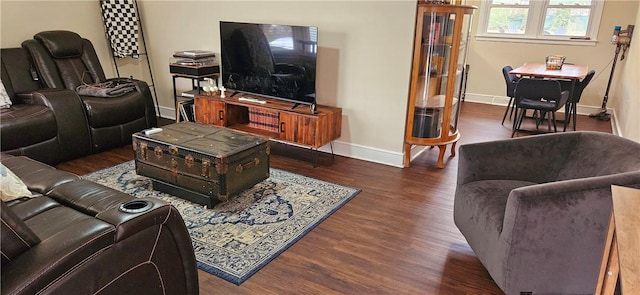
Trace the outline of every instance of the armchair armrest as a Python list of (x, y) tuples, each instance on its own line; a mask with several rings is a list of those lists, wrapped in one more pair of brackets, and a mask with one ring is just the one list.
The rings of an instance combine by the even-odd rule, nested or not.
[(488, 142), (468, 144), (460, 146), (459, 151), (458, 180), (458, 186), (470, 182), (482, 180), (519, 180), (540, 183), (553, 181), (566, 161), (568, 154), (578, 141), (580, 137), (579, 133), (566, 134), (562, 133), (554, 133), (535, 136)]
[(517, 286), (549, 284), (560, 290), (573, 284), (582, 285), (596, 282), (604, 249), (611, 210), (611, 184), (633, 187), (640, 187), (640, 170), (605, 176), (569, 180), (517, 188), (512, 191), (507, 201), (503, 226), (500, 239), (505, 247), (504, 257), (509, 257), (504, 280), (505, 284)]

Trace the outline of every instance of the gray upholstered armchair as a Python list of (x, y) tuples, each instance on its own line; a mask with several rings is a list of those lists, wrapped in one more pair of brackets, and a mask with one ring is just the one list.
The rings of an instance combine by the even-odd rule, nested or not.
[(459, 166), (454, 205), (454, 217), (455, 223), (475, 253), (499, 287), (507, 294), (519, 294), (526, 291), (535, 294), (594, 294), (605, 244), (608, 223), (611, 212), (611, 184), (640, 188), (640, 144), (611, 134), (592, 132), (570, 132), (572, 133), (549, 134), (498, 141), (464, 145), (459, 148)]

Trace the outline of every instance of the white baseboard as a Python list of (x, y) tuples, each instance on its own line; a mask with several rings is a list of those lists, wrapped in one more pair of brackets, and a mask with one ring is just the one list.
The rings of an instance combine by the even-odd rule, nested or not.
[(160, 113), (159, 117), (175, 120), (176, 118), (175, 108), (171, 108), (163, 106), (161, 106), (159, 107)]
[[(333, 149), (335, 154), (351, 158), (387, 165), (402, 168), (403, 166), (403, 153), (380, 149), (372, 147), (349, 143), (342, 142), (338, 140), (333, 142)], [(329, 153), (331, 152), (330, 145), (326, 145), (318, 149), (320, 151)]]
[[(509, 101), (509, 97), (505, 96), (494, 96), (479, 94), (467, 93), (465, 96), (465, 101), (477, 103), (481, 103), (494, 105), (507, 106)], [(602, 108), (599, 106), (592, 106), (578, 105), (577, 113), (581, 115), (588, 115), (599, 111)], [(613, 113), (614, 109), (608, 108), (607, 111)], [(563, 108), (557, 112), (564, 113), (564, 108)]]
[[(403, 166), (403, 151), (393, 151), (339, 141), (341, 140), (337, 140), (333, 142), (333, 150), (334, 154), (351, 158), (392, 166), (402, 168)], [(467, 93), (465, 97), (465, 101), (505, 106), (508, 104), (509, 98), (505, 96), (492, 96), (479, 94)], [(599, 111), (601, 107), (593, 106), (581, 106), (579, 105), (577, 109), (578, 114), (587, 115)], [(175, 120), (175, 109), (160, 106), (161, 117)], [(430, 147), (424, 146), (413, 146), (411, 150), (411, 158), (412, 160)], [(616, 119), (615, 112), (613, 109), (609, 109), (612, 115), (612, 126), (614, 134), (619, 134), (620, 132)], [(322, 152), (331, 153), (331, 145), (326, 145), (317, 149)]]

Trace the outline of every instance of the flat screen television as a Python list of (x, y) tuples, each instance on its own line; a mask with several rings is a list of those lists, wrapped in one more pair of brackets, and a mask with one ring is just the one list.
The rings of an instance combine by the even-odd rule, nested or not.
[(317, 42), (318, 28), (313, 26), (302, 26), (270, 24), (244, 23), (220, 21), (222, 86), (233, 91), (232, 96), (239, 93), (246, 93), (288, 101), (294, 103), (293, 108), (301, 104), (310, 105), (311, 111), (315, 113), (316, 99), (316, 80)]

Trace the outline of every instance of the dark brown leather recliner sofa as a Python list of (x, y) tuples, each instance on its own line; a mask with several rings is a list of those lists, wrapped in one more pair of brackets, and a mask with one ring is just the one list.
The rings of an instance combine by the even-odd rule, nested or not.
[(1, 162), (23, 180), (34, 196), (1, 203), (1, 247), (2, 253), (1, 294), (198, 294), (197, 268), (191, 241), (182, 218), (174, 207), (164, 201), (153, 198), (138, 199), (126, 194), (106, 187), (25, 157), (17, 157), (2, 154)]
[[(87, 39), (83, 38), (76, 33), (68, 31), (45, 31), (36, 34), (33, 39), (24, 41), (21, 46), (26, 48), (32, 56), (35, 68), (43, 85), (48, 88), (59, 88), (75, 90), (78, 85), (100, 83), (123, 78), (107, 79), (105, 75), (92, 43)], [(134, 80), (137, 84), (137, 90), (117, 97), (111, 97), (79, 96), (83, 103), (90, 132), (93, 152), (102, 151), (131, 143), (131, 135), (136, 132), (157, 125), (157, 120), (152, 95), (146, 82)]]
[(1, 66), (1, 80), (12, 103), (10, 108), (2, 109), (0, 115), (0, 132), (1, 152), (17, 155), (24, 155), (46, 163), (54, 164), (91, 153), (91, 141), (82, 103), (79, 97), (74, 91), (66, 89), (48, 89), (41, 86), (38, 80), (33, 79), (38, 76), (34, 73), (30, 57), (24, 48), (5, 48), (0, 50)]
[(131, 143), (131, 134), (144, 129), (157, 126), (157, 119), (151, 93), (146, 82), (132, 79), (136, 84), (136, 90), (117, 97), (99, 97), (78, 95), (75, 90), (78, 85), (100, 83), (123, 79), (119, 78), (107, 79), (91, 42), (75, 33), (67, 31), (46, 31), (35, 34), (34, 39), (24, 41), (21, 48), (12, 48), (2, 49), (2, 81), (13, 103), (11, 109), (3, 109), (0, 117), (1, 151), (14, 155), (25, 155), (48, 164), (54, 164), (71, 159), (125, 145)]

